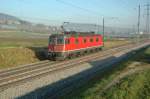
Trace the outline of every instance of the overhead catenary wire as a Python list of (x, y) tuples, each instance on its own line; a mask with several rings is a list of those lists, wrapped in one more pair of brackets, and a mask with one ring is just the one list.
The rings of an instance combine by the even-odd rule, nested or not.
[[(65, 0), (55, 0), (58, 2), (69, 6), (73, 7), (77, 9), (79, 9), (86, 12), (91, 13), (99, 17), (99, 18), (97, 19), (102, 18), (103, 21), (104, 17), (106, 19), (117, 19), (118, 21), (118, 17), (113, 17), (109, 16), (109, 17), (104, 15), (92, 10), (85, 8), (79, 6), (69, 2), (63, 1)], [(97, 22), (97, 24), (98, 24), (98, 23)]]
[[(97, 19), (101, 18), (102, 19), (104, 17), (108, 19), (109, 18), (110, 19), (114, 19), (111, 17), (105, 16), (102, 14), (100, 14), (100, 13), (86, 8), (82, 7), (79, 6), (70, 2), (67, 2), (63, 0), (56, 0), (57, 2), (70, 6), (74, 8), (79, 9), (86, 12), (91, 13), (92, 13), (93, 17), (89, 18), (91, 16), (88, 16), (87, 20), (88, 20), (92, 18), (94, 19), (97, 18)], [(66, 20), (61, 20), (59, 19), (60, 20), (56, 19), (50, 19), (35, 17), (21, 16), (18, 17), (22, 17), (20, 18), (30, 20), (36, 21), (34, 20), (39, 20), (35, 23), (44, 23), (42, 22), (51, 23), (56, 23), (54, 22), (58, 23), (62, 23), (63, 21), (67, 21), (68, 20), (69, 21), (73, 20), (71, 17), (69, 18), (66, 17)], [(84, 16), (84, 19), (82, 20), (86, 20)], [(78, 15), (76, 16), (80, 16), (82, 15)], [(95, 15), (95, 18), (94, 17)]]
[[(56, 0), (57, 2), (62, 3), (69, 6), (79, 9), (83, 11), (85, 11), (89, 13), (97, 14), (99, 13), (92, 10), (85, 8), (79, 6), (72, 3), (61, 0)], [(102, 13), (101, 15), (103, 16)]]

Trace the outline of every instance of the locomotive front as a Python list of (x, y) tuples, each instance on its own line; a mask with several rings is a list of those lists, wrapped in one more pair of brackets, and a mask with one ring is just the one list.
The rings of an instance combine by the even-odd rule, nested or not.
[(65, 44), (64, 38), (65, 40), (65, 36), (62, 34), (53, 34), (49, 36), (49, 40), (48, 51), (48, 55), (49, 59), (60, 60), (64, 59), (64, 53), (65, 50), (64, 46), (65, 48), (64, 42)]

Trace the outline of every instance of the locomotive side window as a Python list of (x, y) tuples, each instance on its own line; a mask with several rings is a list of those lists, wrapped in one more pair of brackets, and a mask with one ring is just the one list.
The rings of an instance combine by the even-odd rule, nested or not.
[(70, 44), (70, 40), (68, 39), (66, 39), (65, 42), (65, 44)]
[(96, 38), (96, 42), (99, 42), (99, 38)]
[(85, 44), (87, 42), (86, 38), (84, 38), (83, 41)]
[(93, 42), (93, 38), (92, 39), (91, 37), (90, 42)]
[(78, 44), (79, 42), (77, 38), (75, 41), (75, 44)]

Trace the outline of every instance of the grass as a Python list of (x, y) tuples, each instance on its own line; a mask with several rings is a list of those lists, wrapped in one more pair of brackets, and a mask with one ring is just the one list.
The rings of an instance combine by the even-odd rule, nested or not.
[(39, 61), (39, 60), (36, 55), (34, 51), (28, 48), (8, 48), (6, 49), (0, 49), (0, 69), (3, 68), (13, 67), (16, 66), (20, 65), (27, 64)]
[[(116, 85), (111, 88), (106, 92), (105, 93), (103, 96), (104, 99), (150, 99), (150, 70), (146, 70), (137, 74), (133, 74), (132, 76), (129, 76), (125, 78), (121, 81), (122, 82)], [(136, 61), (136, 62), (140, 62), (141, 64), (141, 66), (149, 65), (150, 67), (150, 60), (149, 62), (150, 56), (150, 48), (148, 49), (147, 50), (143, 52), (138, 54), (138, 57), (135, 57), (130, 60), (128, 64), (130, 63), (130, 64)]]
[[(106, 86), (109, 82), (110, 83), (112, 79), (113, 79), (119, 74), (122, 72), (126, 71), (130, 68), (128, 66), (137, 61), (141, 63), (141, 67), (143, 65), (150, 65), (149, 61), (150, 57), (150, 48), (147, 49), (139, 52), (131, 56), (127, 59), (120, 63), (118, 63), (115, 67), (117, 68), (112, 68), (112, 69), (104, 73), (103, 75), (99, 74), (98, 74), (89, 81), (91, 82), (88, 82), (79, 88), (75, 89), (71, 92), (68, 94), (60, 98), (63, 99), (138, 99), (136, 98), (143, 99), (148, 99), (148, 93), (150, 93), (150, 80), (149, 75), (150, 75), (149, 71), (145, 72), (142, 76), (141, 74), (135, 75), (136, 77), (132, 76), (134, 77), (129, 78), (129, 80), (127, 79), (128, 80), (124, 82), (118, 87), (119, 86), (114, 87), (110, 90), (101, 95), (101, 91), (105, 85)], [(133, 78), (135, 79), (132, 79)]]
[(118, 46), (119, 46), (130, 43), (132, 41), (126, 40), (107, 40), (107, 42), (106, 40), (104, 44), (106, 49), (112, 48)]
[(29, 32), (13, 31), (0, 31), (0, 48), (5, 47), (21, 47), (19, 46), (23, 47), (27, 47), (31, 46), (29, 47), (33, 46), (31, 47), (36, 46), (47, 46), (48, 40), (48, 36), (50, 35), (45, 35), (45, 33), (35, 33)]
[(42, 46), (47, 46), (48, 44), (48, 39), (37, 39), (33, 38), (35, 39), (27, 38), (0, 38), (0, 48), (9, 47), (27, 47)]
[[(39, 36), (40, 38), (40, 35), (46, 35), (48, 33), (40, 33), (32, 32), (18, 31), (11, 31), (7, 30), (9, 31), (6, 30), (2, 31), (1, 29), (0, 32), (0, 37), (5, 37), (16, 38), (20, 38), (24, 37), (22, 38), (27, 37), (25, 38), (33, 36)], [(46, 37), (47, 36), (45, 36), (45, 37)]]
[(150, 91), (150, 70), (146, 70), (146, 71), (138, 73), (139, 74), (135, 74), (131, 76), (129, 76), (123, 79), (122, 82), (114, 86), (103, 95), (103, 98), (108, 99), (150, 99), (150, 93), (149, 95)]
[(16, 66), (26, 64), (33, 63), (41, 60), (41, 57), (39, 56), (41, 53), (41, 49), (46, 47), (48, 43), (48, 37), (46, 38), (30, 38), (31, 34), (31, 33), (22, 32), (16, 31), (1, 31), (0, 34), (0, 69), (3, 68), (13, 67)]

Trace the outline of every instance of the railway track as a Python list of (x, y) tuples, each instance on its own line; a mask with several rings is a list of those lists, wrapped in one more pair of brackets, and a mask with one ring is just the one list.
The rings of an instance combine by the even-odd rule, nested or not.
[(103, 58), (104, 57), (110, 56), (116, 53), (120, 52), (124, 50), (129, 49), (138, 45), (140, 44), (138, 44), (132, 45), (134, 44), (130, 44), (128, 45), (122, 46), (108, 50), (96, 53), (91, 54), (86, 56), (84, 56), (70, 60), (56, 62), (52, 61), (51, 62), (47, 61), (42, 62), (28, 65), (27, 66), (23, 66), (10, 69), (2, 71), (0, 71), (0, 89), (2, 89), (10, 86), (17, 83), (18, 82), (25, 81), (31, 79), (51, 73), (59, 71), (64, 69), (68, 69), (71, 68), (76, 65), (81, 64), (85, 62), (86, 62)]

